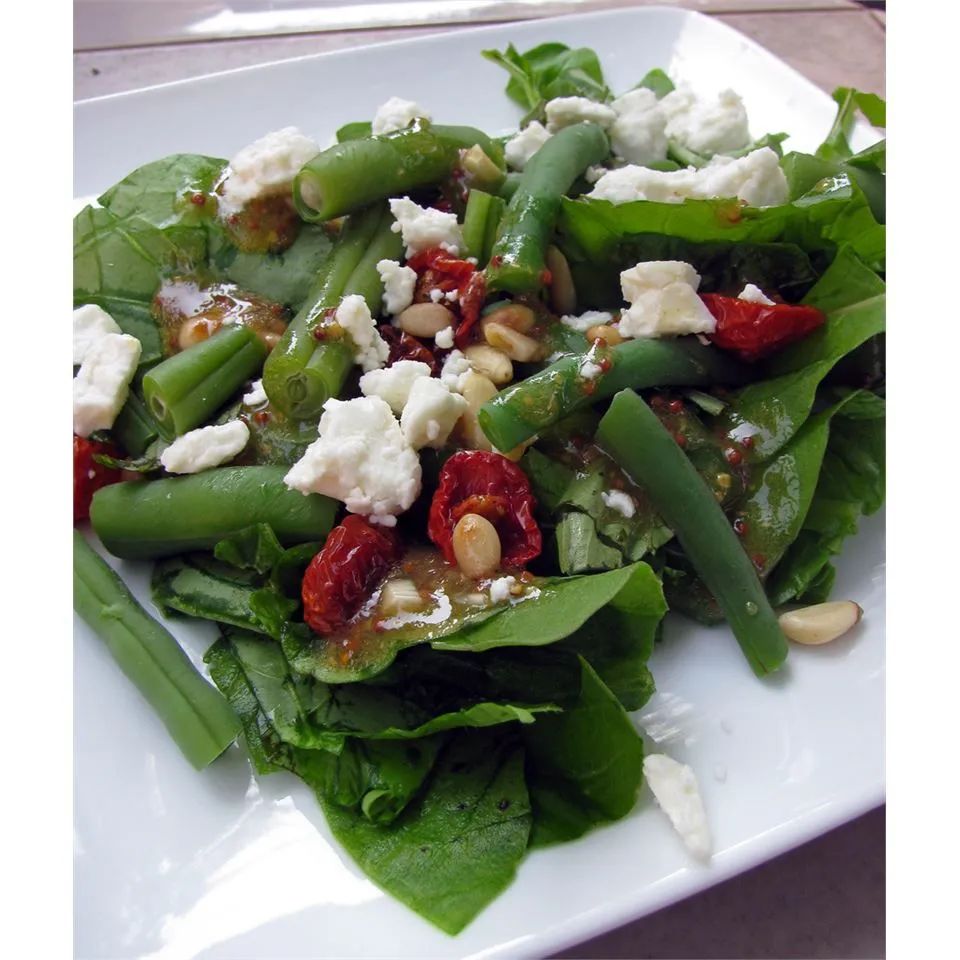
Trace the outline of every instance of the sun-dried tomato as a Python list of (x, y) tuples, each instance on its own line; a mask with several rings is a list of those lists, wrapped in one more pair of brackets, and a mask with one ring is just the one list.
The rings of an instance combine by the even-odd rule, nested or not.
[(447, 251), (440, 247), (433, 247), (415, 254), (407, 259), (406, 264), (420, 275), (428, 269), (433, 270), (444, 277), (463, 282), (469, 280), (476, 270), (475, 266), (468, 261), (454, 257)]
[(437, 289), (446, 295), (456, 290), (457, 298), (453, 301), (444, 299), (443, 304), (459, 316), (455, 334), (455, 343), (458, 348), (463, 349), (469, 345), (472, 330), (478, 321), (486, 293), (485, 275), (472, 262), (454, 257), (438, 246), (418, 253), (408, 259), (407, 264), (419, 275), (414, 299), (419, 302), (429, 300), (431, 291)]
[(485, 276), (481, 271), (473, 275), (460, 295), (459, 301), (461, 321), (455, 332), (455, 343), (458, 348), (465, 349), (469, 344), (471, 332), (473, 328), (479, 320), (482, 306), (486, 296), (486, 287)]
[(400, 540), (392, 529), (373, 525), (361, 516), (350, 514), (329, 534), (322, 549), (313, 559), (306, 570), (301, 587), (305, 623), (318, 634), (329, 634), (352, 618), (382, 580), (401, 554)]
[(456, 521), (466, 513), (474, 512), (484, 516), (496, 527), (501, 543), (501, 555), (504, 566), (522, 566), (540, 554), (543, 536), (534, 518), (535, 503), (527, 476), (519, 467), (501, 454), (483, 451), (459, 451), (448, 459), (440, 472), (439, 483), (431, 504), (428, 526), (428, 536), (440, 549), (448, 562), (455, 563), (452, 541), (453, 531)]
[(769, 305), (716, 294), (702, 294), (701, 298), (717, 322), (715, 333), (708, 335), (715, 346), (734, 353), (744, 360), (750, 361), (760, 359), (806, 336), (825, 322), (825, 315), (816, 308), (804, 305), (779, 304)]
[(74, 435), (73, 444), (74, 526), (88, 519), (90, 506), (94, 493), (102, 487), (120, 481), (122, 477), (120, 470), (102, 465), (93, 459), (94, 455), (100, 454), (116, 457), (120, 454), (112, 444), (94, 441)]
[(422, 362), (430, 366), (432, 376), (438, 375), (440, 367), (434, 352), (417, 338), (391, 325), (387, 324), (380, 327), (379, 331), (382, 337), (388, 343), (389, 351), (387, 364), (391, 365), (399, 360), (409, 360)]

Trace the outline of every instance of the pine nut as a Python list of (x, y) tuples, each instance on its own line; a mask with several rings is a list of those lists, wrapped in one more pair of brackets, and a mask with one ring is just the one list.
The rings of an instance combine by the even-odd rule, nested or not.
[(477, 417), (477, 412), (481, 406), (497, 394), (497, 388), (489, 378), (471, 370), (465, 376), (461, 394), (467, 402), (468, 408), (461, 417), (456, 426), (456, 434), (462, 445), (468, 449), (491, 451), (492, 445), (480, 427)]
[(180, 350), (185, 350), (206, 340), (219, 328), (220, 324), (204, 316), (197, 316), (184, 321), (179, 330), (178, 343)]
[(861, 619), (864, 610), (853, 601), (832, 601), (786, 612), (779, 617), (780, 626), (789, 640), (806, 645), (821, 645), (834, 640), (846, 633)]
[(457, 564), (463, 573), (469, 577), (476, 579), (492, 575), (499, 568), (501, 557), (501, 543), (495, 527), (485, 518), (479, 515), (467, 513), (454, 526), (452, 538), (452, 545)]
[(544, 260), (551, 275), (551, 283), (549, 287), (549, 298), (552, 309), (557, 314), (561, 316), (575, 314), (577, 305), (575, 286), (567, 259), (561, 251), (556, 246), (548, 246)]
[(482, 318), (482, 327), (489, 323), (497, 323), (522, 333), (528, 333), (536, 323), (536, 315), (532, 309), (522, 304), (514, 303), (507, 303), (492, 310)]
[(483, 327), (484, 336), (488, 344), (503, 352), (512, 360), (519, 362), (531, 362), (541, 357), (541, 346), (539, 342), (508, 326), (495, 322), (487, 322)]
[(601, 324), (590, 327), (586, 332), (586, 339), (592, 343), (597, 339), (601, 339), (609, 346), (613, 346), (623, 342), (623, 338), (619, 333), (616, 327), (605, 324)]
[(456, 326), (457, 320), (453, 313), (441, 304), (437, 303), (424, 302), (411, 305), (399, 314), (396, 321), (401, 330), (414, 336), (426, 338), (431, 338), (450, 325)]
[(464, 353), (474, 371), (488, 379), (498, 386), (505, 385), (513, 380), (513, 366), (509, 357), (499, 350), (486, 344), (475, 344), (467, 347)]

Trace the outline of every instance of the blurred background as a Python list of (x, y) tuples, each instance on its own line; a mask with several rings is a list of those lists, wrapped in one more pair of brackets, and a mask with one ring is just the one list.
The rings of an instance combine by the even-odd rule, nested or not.
[(678, 0), (522, 0), (74, 0), (74, 98), (83, 99), (237, 67), (397, 38), (423, 35), (472, 24), (517, 20), (592, 10), (672, 4), (714, 15), (768, 48), (827, 91), (843, 83), (883, 94), (885, 3), (848, 0)]

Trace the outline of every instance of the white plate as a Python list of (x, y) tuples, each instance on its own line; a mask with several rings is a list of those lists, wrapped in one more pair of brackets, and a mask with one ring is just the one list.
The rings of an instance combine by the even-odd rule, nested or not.
[[(729, 633), (675, 621), (651, 663), (660, 690), (639, 718), (653, 742), (698, 771), (717, 851), (708, 868), (693, 864), (646, 791), (631, 816), (580, 841), (533, 854), (522, 865), (516, 882), (455, 940), (445, 936), (379, 891), (334, 845), (311, 793), (295, 778), (279, 774), (255, 781), (238, 746), (201, 775), (190, 768), (96, 637), (76, 624), (75, 693), (76, 951), (78, 957), (228, 958), (351, 957), (513, 957), (543, 955), (655, 910), (782, 852), (883, 802), (884, 535), (882, 518), (871, 518), (840, 559), (836, 595), (860, 601), (867, 617), (852, 635), (826, 648), (792, 649), (788, 670), (764, 683), (753, 677)], [(437, 121), (473, 123), (493, 133), (515, 124), (518, 113), (502, 94), (506, 75), (478, 55), (486, 47), (557, 40), (596, 48), (613, 89), (624, 90), (657, 65), (709, 90), (730, 85), (745, 97), (754, 134), (787, 129), (797, 149), (813, 149), (830, 125), (834, 108), (828, 97), (762, 48), (713, 19), (674, 9), (647, 8), (472, 30), (273, 64), (77, 104), (74, 181), (77, 195), (96, 194), (139, 164), (179, 150), (225, 156), (267, 131), (292, 123), (324, 140), (342, 123), (367, 117), (390, 95), (401, 94), (433, 109)], [(215, 633), (211, 626), (174, 624), (174, 631), (197, 660)], [(147, 569), (118, 563), (131, 586), (147, 602)]]

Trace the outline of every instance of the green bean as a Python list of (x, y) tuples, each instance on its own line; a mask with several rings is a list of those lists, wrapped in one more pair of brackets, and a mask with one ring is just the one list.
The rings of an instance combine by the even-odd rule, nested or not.
[(533, 292), (544, 285), (545, 252), (554, 230), (562, 199), (576, 179), (591, 165), (599, 163), (610, 153), (608, 137), (599, 126), (591, 123), (580, 123), (560, 130), (541, 147), (525, 167), (516, 190), (510, 200), (505, 213), (487, 272), (487, 286), (492, 291), (504, 290), (515, 293)]
[(674, 533), (696, 572), (717, 599), (753, 671), (760, 677), (781, 667), (787, 655), (787, 642), (751, 561), (710, 488), (648, 405), (632, 390), (623, 390), (614, 397), (612, 404), (600, 422), (596, 436), (598, 444), (649, 494), (652, 503)]
[(253, 330), (240, 324), (223, 327), (208, 339), (167, 359), (151, 369), (143, 378), (143, 388), (147, 409), (156, 420), (161, 434), (166, 439), (181, 435), (206, 421), (232, 397), (246, 381), (260, 371), (267, 349)]
[(347, 342), (334, 339), (316, 340), (313, 333), (328, 310), (336, 307), (345, 294), (358, 293), (364, 296), (373, 314), (379, 313), (383, 287), (375, 266), (379, 259), (396, 259), (403, 248), (399, 234), (391, 232), (393, 219), (386, 205), (378, 204), (348, 218), (335, 245), (310, 294), (267, 359), (263, 372), (264, 388), (272, 404), (284, 413), (297, 419), (319, 418), (324, 401), (338, 394), (353, 364), (353, 351)]
[(75, 530), (73, 552), (73, 591), (75, 611), (106, 644), (113, 658), (155, 711), (184, 755), (195, 768), (201, 769), (218, 757), (240, 734), (240, 724), (224, 697), (198, 673), (174, 637), (141, 607), (120, 578), (91, 547), (80, 533)]
[(92, 526), (109, 552), (125, 559), (157, 558), (191, 551), (212, 549), (221, 539), (259, 523), (268, 523), (284, 546), (323, 538), (331, 528), (338, 503), (317, 494), (304, 495), (286, 487), (283, 480), (287, 466), (222, 467), (189, 476), (148, 481), (123, 482), (104, 487), (94, 495), (90, 513)]
[(493, 239), (505, 206), (504, 201), (498, 197), (476, 189), (471, 189), (468, 195), (462, 231), (467, 256), (476, 258), (481, 269), (489, 258)]
[[(673, 340), (635, 339), (611, 347), (563, 357), (545, 369), (504, 390), (480, 408), (478, 418), (483, 431), (498, 450), (510, 450), (576, 411), (608, 398), (625, 387), (637, 389), (655, 386), (697, 386), (717, 384), (734, 385), (743, 381), (746, 373), (741, 365), (722, 352), (702, 345), (693, 337)], [(587, 359), (597, 363), (608, 360), (610, 368), (595, 379), (585, 379), (580, 370)]]
[(417, 188), (438, 183), (451, 173), (460, 159), (460, 150), (478, 144), (493, 161), (502, 167), (502, 150), (483, 133), (470, 127), (436, 126), (423, 121), (418, 121), (405, 129), (384, 135), (345, 140), (320, 153), (301, 169), (294, 181), (293, 194), (295, 205), (302, 218), (310, 222), (324, 221), (353, 212), (376, 201), (398, 196)]
[(521, 173), (514, 171), (508, 171), (497, 193), (497, 195), (506, 201), (510, 200), (516, 192), (519, 187), (522, 177)]

